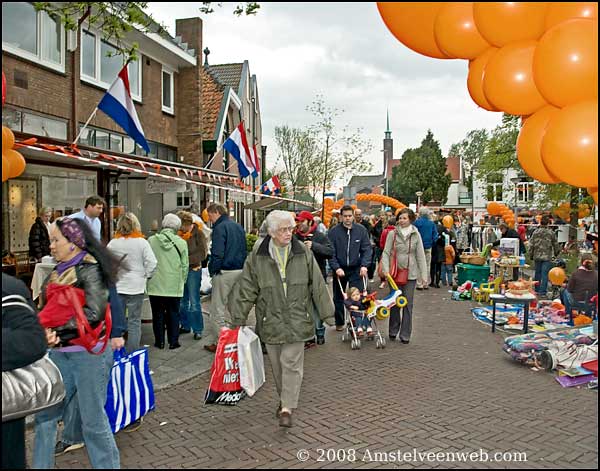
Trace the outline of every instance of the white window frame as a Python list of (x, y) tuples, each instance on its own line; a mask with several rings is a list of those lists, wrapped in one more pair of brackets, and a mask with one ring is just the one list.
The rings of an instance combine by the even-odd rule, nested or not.
[[(44, 67), (49, 68), (62, 73), (65, 73), (65, 34), (64, 25), (60, 24), (60, 64), (46, 60), (42, 58), (42, 42), (44, 38), (44, 31), (42, 31), (42, 15), (49, 15), (45, 12), (41, 11), (37, 11), (36, 22), (37, 42), (36, 47), (38, 52), (35, 54), (11, 45), (3, 41), (2, 46), (2, 50), (36, 63)], [(30, 6), (34, 9), (33, 5)]]
[[(163, 65), (161, 73), (161, 105), (162, 111), (171, 115), (175, 115), (175, 106), (174, 85), (174, 76), (175, 74), (173, 70), (168, 68)], [(163, 94), (164, 82), (163, 84), (164, 73), (167, 73), (170, 77), (170, 93), (172, 105), (173, 106), (169, 107), (165, 106), (163, 102)]]
[[(83, 43), (80, 47), (80, 77), (81, 81), (101, 88), (107, 90), (113, 83), (107, 83), (101, 80), (101, 54), (102, 41), (103, 41), (113, 47), (116, 47), (111, 43), (103, 39), (99, 33), (91, 29), (82, 30), (82, 36), (86, 32), (95, 37), (95, 69), (96, 77), (92, 77), (83, 73)], [(139, 94), (131, 93), (132, 99), (137, 102), (142, 103), (142, 87), (143, 83), (142, 76), (142, 56), (140, 55), (137, 62), (138, 66), (139, 86)]]
[[(535, 186), (534, 182), (521, 182), (517, 184), (516, 192), (517, 190), (517, 203), (530, 203), (534, 201), (535, 195)], [(519, 193), (519, 187), (523, 187), (523, 191)]]

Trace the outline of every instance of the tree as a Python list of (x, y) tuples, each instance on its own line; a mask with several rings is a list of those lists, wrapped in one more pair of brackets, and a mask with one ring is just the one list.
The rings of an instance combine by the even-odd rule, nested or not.
[[(251, 15), (255, 15), (260, 8), (260, 4), (256, 2), (241, 2), (236, 5), (233, 12), (237, 16), (241, 16), (242, 14)], [(201, 13), (209, 14), (214, 12), (212, 5), (213, 2), (202, 2), (203, 6), (199, 8)], [(222, 3), (218, 3), (218, 7), (222, 7)]]
[(317, 143), (317, 156), (319, 160), (319, 172), (312, 171), (310, 185), (317, 188), (322, 181), (322, 196), (323, 200), (326, 189), (334, 179), (343, 175), (347, 180), (354, 174), (366, 172), (372, 170), (372, 165), (363, 159), (372, 149), (372, 143), (367, 139), (363, 137), (363, 132), (361, 128), (351, 131), (348, 126), (343, 126), (340, 131), (337, 127), (336, 120), (344, 111), (326, 105), (323, 95), (317, 95), (315, 99), (307, 108), (316, 118), (316, 122), (309, 128)]
[(464, 139), (458, 143), (451, 146), (449, 153), (449, 157), (459, 157), (461, 162), (462, 169), (465, 176), (464, 185), (473, 192), (473, 174), (474, 170), (478, 165), (485, 153), (489, 139), (487, 130), (483, 129), (478, 129), (469, 131)]
[(415, 149), (407, 149), (403, 154), (400, 164), (393, 169), (392, 177), (389, 190), (392, 196), (406, 203), (417, 202), (416, 191), (423, 191), (422, 202), (439, 201), (442, 205), (446, 202), (448, 190), (451, 183), (451, 176), (447, 174), (446, 164), (438, 142), (434, 138), (433, 133), (429, 130), (420, 147)]
[(282, 176), (284, 181), (288, 182), (294, 198), (297, 198), (297, 190), (299, 186), (306, 185), (308, 181), (308, 170), (317, 153), (316, 148), (316, 143), (309, 131), (286, 126), (275, 126), (274, 136), (278, 154), (278, 162), (280, 158), (286, 170)]

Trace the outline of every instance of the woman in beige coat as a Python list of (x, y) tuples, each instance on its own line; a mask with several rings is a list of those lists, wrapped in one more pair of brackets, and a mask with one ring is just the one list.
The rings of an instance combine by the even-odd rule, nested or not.
[[(390, 263), (395, 263), (399, 269), (409, 268), (408, 283), (404, 286), (399, 287), (402, 291), (408, 302), (403, 309), (402, 319), (400, 319), (400, 308), (395, 306), (391, 310), (389, 324), (389, 333), (390, 339), (395, 340), (399, 333), (400, 341), (404, 344), (409, 344), (412, 328), (413, 306), (414, 291), (418, 280), (425, 284), (429, 274), (429, 267), (426, 261), (423, 243), (418, 230), (413, 224), (416, 218), (415, 213), (407, 208), (403, 208), (398, 214), (397, 225), (396, 229), (388, 235), (381, 261), (383, 273), (387, 275), (390, 271)], [(390, 260), (394, 243), (396, 248), (396, 260)]]

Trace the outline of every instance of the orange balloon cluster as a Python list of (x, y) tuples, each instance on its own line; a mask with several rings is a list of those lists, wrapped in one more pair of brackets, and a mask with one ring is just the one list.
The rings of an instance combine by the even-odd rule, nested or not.
[(25, 159), (23, 157), (19, 152), (13, 149), (15, 138), (13, 132), (8, 127), (2, 126), (2, 182), (19, 176), (24, 172), (26, 165)]
[(375, 194), (356, 194), (356, 201), (374, 201), (379, 202), (387, 206), (399, 209), (406, 207), (407, 206), (394, 198), (379, 194)]
[(490, 202), (487, 206), (487, 212), (492, 216), (501, 216), (510, 228), (515, 228), (516, 216), (506, 205), (496, 202)]
[[(571, 205), (568, 203), (563, 203), (553, 210), (553, 215), (554, 214), (564, 220), (570, 219), (571, 209)], [(577, 208), (577, 214), (578, 218), (584, 218), (590, 216), (591, 212), (591, 208), (586, 203), (580, 203)]]
[(499, 111), (522, 116), (524, 122), (517, 143), (517, 155), (521, 166), (528, 175), (544, 183), (563, 183), (587, 189), (597, 200), (598, 172), (598, 4), (594, 2), (419, 2), (395, 3), (377, 2), (378, 10), (385, 24), (395, 37), (406, 46), (426, 56), (443, 59), (469, 59), (467, 86), (470, 95), (477, 105), (489, 111)]

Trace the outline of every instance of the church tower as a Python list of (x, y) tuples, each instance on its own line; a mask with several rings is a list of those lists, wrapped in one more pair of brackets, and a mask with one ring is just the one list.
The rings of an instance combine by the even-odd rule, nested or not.
[(383, 141), (383, 148), (384, 168), (383, 173), (384, 179), (389, 179), (392, 175), (392, 171), (393, 163), (392, 165), (393, 155), (393, 140), (391, 136), (391, 133), (389, 121), (389, 109), (387, 112), (387, 128), (385, 132), (385, 137)]

